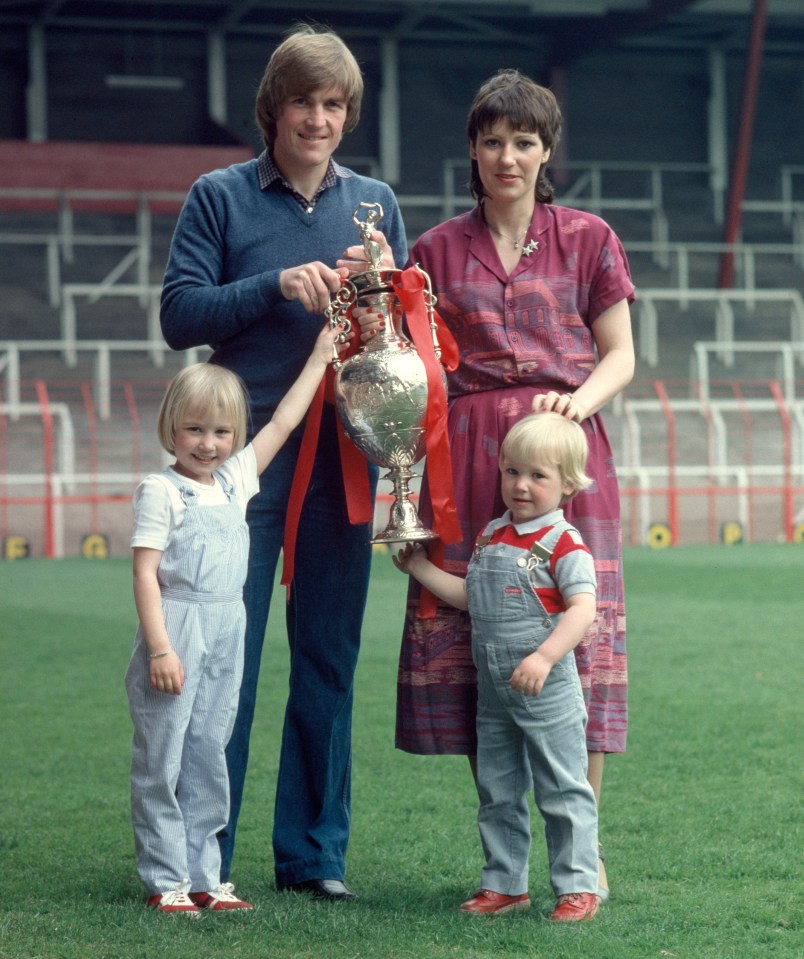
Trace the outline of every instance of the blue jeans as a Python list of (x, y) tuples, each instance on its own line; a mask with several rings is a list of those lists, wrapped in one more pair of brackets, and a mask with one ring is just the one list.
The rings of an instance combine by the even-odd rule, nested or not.
[[(294, 579), (286, 615), (290, 657), (289, 687), (280, 754), (273, 835), (275, 873), (278, 888), (315, 878), (344, 879), (351, 812), (351, 729), (354, 673), (356, 666), (371, 565), (370, 524), (351, 525), (347, 516), (340, 465), (333, 429), (326, 430), (326, 419), (298, 530)], [(261, 655), (278, 557), (282, 546), (288, 492), (296, 459), (296, 448), (286, 446), (263, 475), (260, 494), (251, 501), (247, 517), (251, 538), (249, 568), (244, 594), (247, 617), (244, 672), (234, 732), (226, 750), (231, 794), (230, 821), (220, 834), (222, 882), (229, 878), (249, 753), (249, 739), (254, 716)], [(371, 468), (372, 487), (376, 486), (377, 469)]]

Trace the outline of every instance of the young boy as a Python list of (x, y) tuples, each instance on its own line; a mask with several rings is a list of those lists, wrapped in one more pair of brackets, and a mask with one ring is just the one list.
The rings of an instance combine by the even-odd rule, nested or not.
[(420, 545), (407, 545), (393, 562), (446, 602), (471, 614), (473, 658), (478, 671), (477, 782), (480, 799), (478, 823), (486, 861), (479, 891), (459, 907), (471, 914), (501, 913), (528, 907), (528, 857), (531, 835), (527, 793), (532, 782), (536, 803), (544, 820), (551, 881), (557, 900), (551, 921), (591, 920), (599, 908), (598, 881), (597, 811), (594, 794), (588, 782), (585, 737), (586, 712), (573, 652), (594, 619), (596, 582), (592, 557), (576, 530), (564, 519), (561, 505), (590, 482), (585, 473), (587, 446), (582, 427), (555, 412), (527, 415), (509, 431), (500, 449), (501, 494), (508, 511), (487, 525), (478, 538), (465, 580), (439, 569), (429, 561)]

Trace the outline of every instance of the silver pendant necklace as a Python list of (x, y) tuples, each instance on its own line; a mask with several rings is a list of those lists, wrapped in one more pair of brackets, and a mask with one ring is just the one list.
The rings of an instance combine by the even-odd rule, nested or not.
[[(492, 226), (486, 221), (486, 224), (493, 233), (512, 244), (514, 250), (518, 250), (521, 244), (530, 229), (529, 225), (517, 240), (504, 234)], [(522, 248), (522, 254), (528, 256), (539, 249), (539, 244), (537, 240), (532, 240)]]
[(514, 249), (518, 249), (522, 241), (527, 234), (529, 227), (523, 232), (519, 238), (514, 239), (504, 234), (489, 224), (487, 224), (492, 232), (503, 239), (511, 243)]

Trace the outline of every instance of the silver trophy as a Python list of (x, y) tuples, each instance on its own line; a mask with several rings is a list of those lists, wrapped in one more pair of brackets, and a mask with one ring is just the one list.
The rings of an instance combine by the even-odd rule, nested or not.
[[(382, 205), (362, 202), (354, 213), (353, 220), (359, 230), (369, 268), (345, 281), (325, 313), (332, 326), (344, 323), (346, 334), (352, 329), (348, 314), (354, 306), (367, 307), (385, 318), (385, 328), (360, 348), (359, 352), (343, 361), (335, 357), (335, 396), (338, 413), (349, 438), (369, 461), (389, 470), (384, 478), (393, 482), (393, 499), (387, 528), (373, 537), (375, 543), (424, 541), (435, 538), (438, 534), (423, 526), (410, 496), (410, 480), (416, 475), (409, 469), (425, 455), (423, 423), (428, 401), (428, 384), (425, 366), (414, 345), (402, 331), (403, 308), (393, 286), (394, 270), (381, 270), (381, 248), (371, 238), (371, 233), (383, 216)], [(420, 270), (425, 280), (425, 300), (436, 358), (440, 356), (434, 313), (435, 300), (428, 275)], [(442, 382), (446, 390), (446, 379), (442, 370)]]

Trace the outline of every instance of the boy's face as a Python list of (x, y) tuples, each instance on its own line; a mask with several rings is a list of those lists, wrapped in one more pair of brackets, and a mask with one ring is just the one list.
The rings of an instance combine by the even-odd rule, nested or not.
[(519, 524), (528, 522), (557, 508), (565, 498), (573, 493), (573, 488), (563, 480), (559, 466), (545, 462), (523, 461), (507, 456), (501, 460), (501, 495), (506, 507), (511, 510), (513, 522)]

